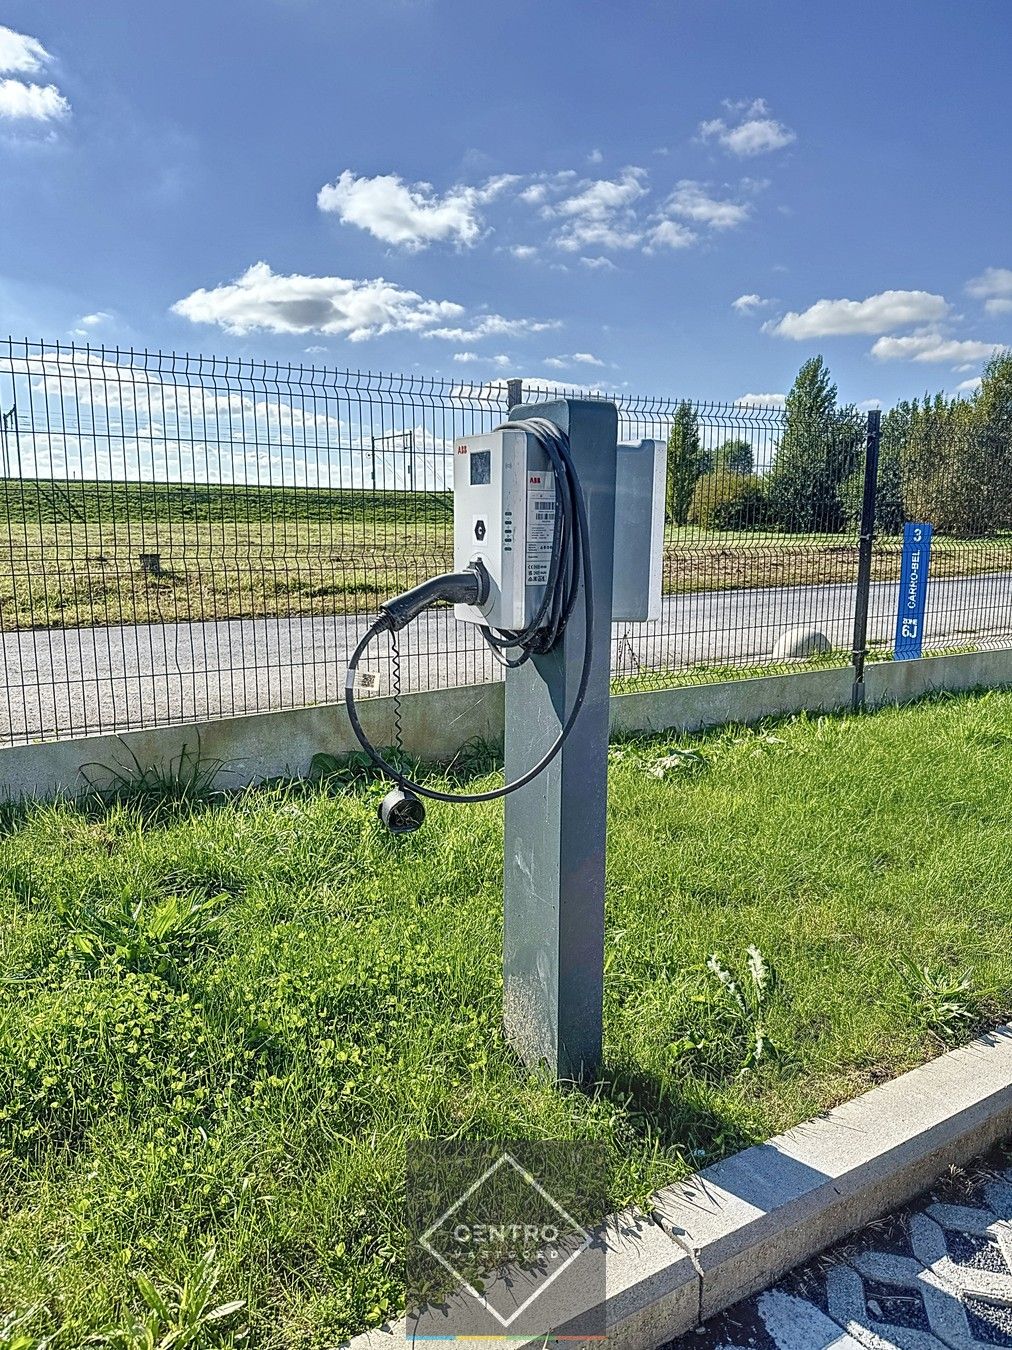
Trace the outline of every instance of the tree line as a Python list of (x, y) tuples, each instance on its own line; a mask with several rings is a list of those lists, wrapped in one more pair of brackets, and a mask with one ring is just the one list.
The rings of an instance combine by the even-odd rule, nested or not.
[[(798, 533), (838, 532), (858, 527), (863, 499), (866, 417), (852, 405), (839, 405), (837, 388), (821, 355), (804, 362), (786, 400), (780, 437), (769, 466), (758, 464), (752, 444), (740, 435), (715, 446), (705, 445), (696, 405), (684, 400), (678, 406), (668, 440), (666, 512), (668, 523), (712, 530), (767, 529)], [(1012, 351), (994, 355), (984, 367), (980, 387), (968, 398), (950, 398), (941, 393), (899, 403), (882, 414), (875, 528), (884, 533), (898, 533), (907, 519), (930, 523), (941, 533), (966, 537), (986, 535), (1012, 528)]]

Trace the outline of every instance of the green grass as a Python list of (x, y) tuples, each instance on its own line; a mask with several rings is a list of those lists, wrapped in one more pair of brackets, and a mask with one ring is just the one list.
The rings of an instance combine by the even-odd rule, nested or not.
[[(1012, 1013), (1012, 694), (993, 692), (857, 717), (819, 718), (686, 738), (629, 739), (612, 747), (604, 1080), (591, 1092), (561, 1091), (521, 1069), (501, 1040), (501, 809), (433, 805), (424, 832), (392, 840), (374, 822), (377, 787), (358, 766), (318, 782), (217, 797), (197, 775), (186, 787), (149, 779), (112, 801), (5, 808), (0, 856), (0, 1344), (31, 1350), (48, 1334), (55, 1350), (103, 1337), (113, 1346), (143, 1347), (180, 1328), (179, 1346), (229, 1345), (247, 1325), (252, 1347), (322, 1347), (398, 1311), (404, 1140), (421, 1136), (594, 1139), (608, 1150), (610, 1203), (647, 1199), (651, 1189), (860, 1092)], [(455, 780), (489, 771), (478, 755), (460, 766)], [(208, 1312), (241, 1300), (244, 1307), (208, 1321)], [(5, 1308), (21, 1321), (4, 1333)]]
[[(9, 560), (0, 572), (0, 627), (17, 629), (368, 612), (382, 599), (452, 566), (452, 499), (450, 493), (172, 484), (0, 480), (0, 510), (9, 522)], [(852, 534), (787, 535), (770, 532), (702, 532), (694, 527), (671, 527), (666, 531), (663, 583), (666, 594), (818, 584), (853, 583), (857, 565), (857, 538)], [(1012, 568), (1012, 534), (984, 540), (935, 539), (932, 558), (932, 577), (970, 576)], [(874, 552), (873, 579), (896, 580), (900, 565), (899, 540), (882, 538)], [(139, 558), (143, 552), (160, 554), (160, 575), (146, 573)]]

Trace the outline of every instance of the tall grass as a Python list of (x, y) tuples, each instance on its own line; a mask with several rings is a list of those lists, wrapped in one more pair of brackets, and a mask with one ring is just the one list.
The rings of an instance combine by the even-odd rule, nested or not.
[[(1012, 1013), (1012, 694), (992, 693), (864, 716), (809, 719), (697, 737), (628, 740), (612, 747), (604, 1077), (591, 1092), (564, 1091), (523, 1070), (501, 1037), (501, 809), (432, 805), (425, 831), (393, 840), (378, 829), (371, 776), (321, 757), (319, 781), (221, 796), (206, 782), (184, 793), (142, 779), (108, 799), (6, 809), (0, 829), (0, 1318), (21, 1350), (84, 1344), (141, 1345), (177, 1333), (185, 1344), (324, 1347), (399, 1310), (404, 1141), (421, 1136), (594, 1139), (607, 1150), (611, 1204), (647, 1199), (653, 1188), (856, 1093)], [(487, 753), (465, 767), (487, 773)]]

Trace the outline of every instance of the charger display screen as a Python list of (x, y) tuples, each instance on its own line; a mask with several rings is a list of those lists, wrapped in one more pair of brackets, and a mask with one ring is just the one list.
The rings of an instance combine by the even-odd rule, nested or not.
[(475, 451), (470, 454), (470, 485), (490, 485), (491, 453), (488, 449), (483, 451)]

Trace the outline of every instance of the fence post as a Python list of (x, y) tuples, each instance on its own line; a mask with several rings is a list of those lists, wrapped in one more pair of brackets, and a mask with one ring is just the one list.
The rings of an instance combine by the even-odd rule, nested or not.
[(880, 411), (872, 408), (867, 415), (865, 471), (860, 531), (852, 658), (854, 677), (852, 693), (852, 707), (856, 712), (864, 706), (864, 677), (867, 648), (867, 634), (873, 548), (875, 527), (880, 436)]
[(512, 378), (507, 380), (507, 410), (508, 410), (520, 405), (523, 401), (523, 393), (522, 380), (519, 378)]

